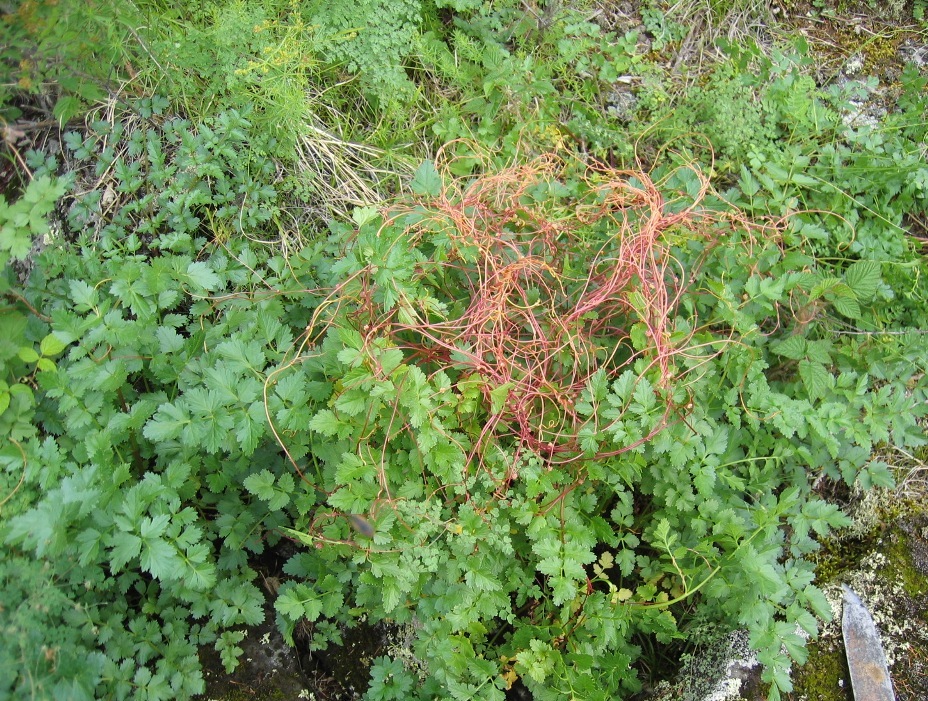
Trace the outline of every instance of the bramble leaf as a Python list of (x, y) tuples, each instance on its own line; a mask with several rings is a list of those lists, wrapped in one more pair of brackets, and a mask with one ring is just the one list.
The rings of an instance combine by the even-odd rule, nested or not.
[(881, 264), (871, 260), (862, 260), (854, 263), (845, 271), (844, 278), (848, 286), (854, 293), (857, 299), (861, 301), (869, 301), (875, 294), (881, 280)]
[(804, 360), (799, 362), (799, 372), (810, 398), (815, 399), (821, 398), (825, 396), (829, 390), (833, 377), (821, 363)]
[(774, 353), (795, 360), (799, 360), (805, 357), (807, 344), (803, 337), (796, 335), (789, 338), (776, 344), (773, 349)]

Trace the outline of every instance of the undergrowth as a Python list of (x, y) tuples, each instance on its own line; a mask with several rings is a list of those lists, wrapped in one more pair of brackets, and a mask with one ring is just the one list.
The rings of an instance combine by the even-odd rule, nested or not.
[[(905, 229), (926, 212), (925, 77), (913, 67), (903, 72), (890, 112), (877, 124), (854, 118), (852, 102), (874, 91), (872, 82), (817, 86), (801, 43), (772, 52), (734, 43), (701, 84), (680, 97), (638, 53), (638, 36), (609, 32), (573, 7), (470, 2), (170, 4), (151, 2), (100, 5), (92, 18), (81, 3), (25, 3), (5, 19), (27, 64), (5, 53), (4, 144), (24, 183), (0, 198), (0, 436), (0, 536), (3, 540), (0, 694), (26, 698), (187, 698), (205, 691), (197, 649), (213, 645), (230, 671), (239, 663), (244, 629), (266, 615), (255, 560), (268, 550), (290, 553), (273, 606), (283, 634), (317, 648), (340, 644), (344, 628), (381, 621), (411, 624), (410, 651), (374, 660), (367, 698), (501, 698), (519, 678), (537, 699), (629, 699), (673, 643), (693, 644), (705, 630), (746, 629), (772, 699), (791, 689), (789, 673), (830, 611), (812, 575), (817, 539), (849, 520), (816, 489), (821, 484), (891, 486), (890, 446), (909, 452), (925, 443), (924, 262)], [(58, 123), (83, 114), (60, 139), (27, 138), (43, 109)], [(105, 42), (93, 71), (87, 45), (65, 41), (76, 27)], [(611, 96), (633, 84), (635, 103), (624, 116), (609, 111)], [(644, 28), (681, 36), (656, 13)]]

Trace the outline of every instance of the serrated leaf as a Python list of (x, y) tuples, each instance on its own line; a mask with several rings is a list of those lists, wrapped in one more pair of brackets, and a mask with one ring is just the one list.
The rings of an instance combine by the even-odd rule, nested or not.
[(523, 650), (517, 653), (516, 658), (524, 669), (521, 673), (526, 674), (539, 684), (544, 683), (545, 679), (554, 669), (555, 661), (558, 656), (549, 643), (533, 639), (529, 645), (530, 650)]
[(817, 282), (810, 292), (810, 301), (832, 292), (840, 286), (846, 286), (841, 278), (833, 277), (826, 277), (818, 280)]
[(642, 416), (655, 406), (657, 400), (652, 386), (648, 379), (641, 377), (634, 389), (633, 396), (634, 403), (631, 408), (636, 413)]
[(619, 588), (615, 593), (612, 598), (617, 602), (624, 602), (632, 598), (633, 593), (630, 589), (624, 588)]
[(281, 615), (290, 620), (297, 621), (305, 618), (311, 621), (317, 620), (322, 611), (322, 602), (307, 585), (297, 583), (285, 589), (282, 587), (274, 607)]
[(65, 95), (58, 98), (52, 110), (53, 116), (63, 125), (79, 114), (84, 107), (83, 103), (79, 98), (69, 95)]
[(81, 312), (89, 310), (97, 304), (97, 292), (95, 288), (84, 281), (76, 280), (71, 280), (69, 283), (69, 297), (75, 305), (77, 311)]
[(275, 477), (269, 470), (265, 469), (258, 473), (250, 475), (244, 479), (243, 484), (246, 490), (263, 501), (270, 501), (274, 496), (274, 492)]
[(326, 437), (333, 437), (337, 435), (342, 424), (332, 411), (327, 409), (319, 410), (313, 417), (308, 424), (310, 429), (317, 432)]
[(343, 453), (341, 461), (335, 471), (335, 480), (337, 484), (346, 485), (354, 481), (372, 476), (375, 472), (374, 468), (363, 461), (357, 455), (350, 453)]
[(161, 536), (165, 531), (170, 521), (170, 516), (167, 514), (160, 514), (155, 516), (143, 518), (140, 527), (140, 534), (143, 539), (147, 539)]
[(587, 456), (593, 456), (599, 451), (599, 433), (591, 426), (583, 426), (578, 433), (578, 437), (581, 447)]
[(368, 393), (360, 389), (350, 389), (339, 395), (334, 404), (335, 408), (349, 416), (355, 416), (364, 412), (371, 402), (371, 397)]
[(352, 211), (352, 220), (360, 227), (371, 221), (377, 217), (379, 213), (376, 207), (355, 207)]
[(830, 353), (832, 346), (831, 342), (826, 340), (808, 342), (806, 350), (807, 352), (807, 358), (812, 361), (821, 363), (826, 365), (830, 365), (832, 361)]
[(339, 340), (346, 346), (360, 351), (364, 346), (364, 337), (356, 330), (346, 326), (337, 328), (337, 333)]
[(513, 382), (507, 382), (491, 390), (489, 393), (491, 401), (491, 414), (495, 415), (500, 413), (506, 405), (509, 397), (509, 393), (513, 386)]
[(227, 674), (232, 674), (238, 665), (238, 659), (243, 653), (243, 649), (235, 644), (243, 640), (247, 632), (243, 631), (224, 631), (216, 644), (216, 648), (220, 653), (220, 657)]
[(356, 482), (348, 486), (342, 487), (328, 497), (327, 502), (337, 510), (349, 514), (367, 513), (379, 490), (379, 485), (372, 482)]
[(180, 436), (191, 423), (191, 419), (184, 408), (170, 404), (161, 404), (154, 416), (146, 424), (143, 430), (143, 435), (150, 440), (156, 442), (162, 442), (175, 439)]
[(814, 585), (807, 585), (803, 591), (803, 597), (808, 605), (818, 617), (825, 621), (831, 621), (833, 614), (830, 604), (822, 591)]
[(813, 399), (821, 398), (827, 393), (831, 386), (832, 376), (822, 364), (805, 360), (799, 362), (799, 373), (809, 395)]
[(388, 376), (403, 362), (404, 358), (403, 351), (397, 348), (391, 348), (386, 350), (378, 355), (378, 360), (381, 366), (383, 373)]
[(879, 461), (871, 461), (861, 470), (857, 478), (858, 482), (863, 489), (867, 490), (874, 486), (886, 489), (891, 489), (895, 487), (895, 481), (892, 473), (889, 467), (885, 462)]
[(43, 357), (38, 360), (36, 364), (37, 369), (41, 372), (53, 372), (57, 371), (57, 367), (53, 361), (47, 358)]
[(166, 354), (176, 353), (184, 347), (185, 339), (174, 329), (167, 326), (159, 326), (154, 332), (159, 344), (159, 349), (161, 353)]
[(440, 195), (442, 190), (442, 181), (433, 161), (425, 160), (417, 170), (410, 184), (412, 191), (416, 194), (428, 197), (436, 197)]
[(557, 575), (551, 578), (553, 601), (556, 606), (560, 606), (566, 602), (571, 600), (578, 594), (578, 587), (576, 581), (568, 577)]
[(140, 562), (142, 569), (148, 572), (157, 579), (176, 579), (181, 573), (180, 562), (176, 549), (168, 542), (161, 538), (144, 540), (144, 545), (140, 557)]
[(847, 317), (853, 319), (858, 319), (861, 315), (860, 305), (855, 297), (848, 295), (838, 295), (832, 298), (831, 303), (835, 310)]
[(795, 360), (799, 360), (805, 358), (807, 344), (805, 339), (800, 336), (793, 336), (775, 345), (772, 350), (775, 354)]
[(205, 262), (195, 261), (189, 264), (186, 271), (186, 276), (188, 280), (193, 286), (199, 290), (206, 290), (210, 291), (218, 288), (220, 284), (220, 279), (210, 268)]
[(235, 436), (244, 455), (251, 455), (257, 448), (265, 432), (266, 424), (266, 419), (263, 402), (255, 401), (249, 407), (245, 414), (241, 416), (236, 426)]
[(881, 280), (881, 266), (877, 261), (863, 260), (852, 264), (845, 272), (845, 281), (855, 294), (858, 300), (869, 301), (875, 294)]
[(110, 567), (114, 573), (121, 571), (124, 566), (132, 559), (138, 557), (141, 551), (142, 542), (140, 538), (132, 533), (118, 532), (112, 538), (110, 542), (111, 547), (110, 554)]
[(44, 337), (40, 343), (40, 351), (42, 356), (49, 357), (59, 354), (66, 348), (66, 344), (53, 333), (51, 333)]
[(347, 347), (339, 351), (337, 355), (337, 359), (346, 366), (353, 367), (357, 367), (361, 365), (365, 358), (363, 351), (351, 347)]

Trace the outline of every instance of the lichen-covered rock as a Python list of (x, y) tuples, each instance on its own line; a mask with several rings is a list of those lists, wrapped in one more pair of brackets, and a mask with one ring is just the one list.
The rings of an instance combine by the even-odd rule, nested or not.
[(760, 679), (761, 669), (754, 653), (749, 649), (747, 632), (739, 630), (702, 645), (692, 653), (684, 656), (682, 669), (674, 683), (663, 683), (656, 688), (650, 698), (654, 701), (763, 701), (762, 686)]
[(928, 506), (923, 495), (916, 499), (902, 499), (894, 492), (874, 492), (858, 502), (854, 510), (856, 527), (842, 540), (828, 543), (823, 553), (819, 571), (826, 579), (822, 587), (836, 614), (835, 619), (824, 626), (818, 641), (810, 647), (809, 661), (794, 673), (795, 690), (789, 701), (853, 701), (840, 630), (841, 584), (845, 583), (857, 592), (868, 608), (879, 631), (893, 680), (897, 701), (921, 701), (928, 698)]

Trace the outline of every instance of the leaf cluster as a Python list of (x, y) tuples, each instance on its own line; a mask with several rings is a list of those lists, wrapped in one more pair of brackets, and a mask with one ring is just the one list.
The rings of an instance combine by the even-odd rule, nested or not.
[[(137, 131), (110, 131), (66, 138), (76, 160), (98, 176), (111, 170), (118, 196), (101, 205), (98, 191), (74, 198), (68, 224), (83, 231), (75, 242), (54, 241), (39, 255), (26, 287), (10, 290), (12, 306), (0, 318), (4, 328), (2, 405), (4, 500), (0, 535), (7, 546), (2, 577), (16, 576), (17, 586), (4, 586), (5, 633), (14, 644), (4, 648), (4, 688), (15, 695), (29, 688), (76, 698), (185, 699), (204, 690), (197, 646), (214, 643), (228, 668), (235, 667), (241, 635), (229, 629), (259, 623), (265, 616), (263, 596), (248, 558), (277, 541), (272, 528), (283, 524), (281, 509), (298, 491), (268, 428), (263, 391), (265, 376), (305, 324), (305, 311), (285, 312), (278, 287), (302, 289), (289, 266), (243, 239), (226, 243), (219, 234), (221, 223), (245, 228), (254, 236), (270, 218), (274, 190), (267, 182), (274, 172), (249, 161), (239, 114), (230, 113), (194, 132), (184, 122), (168, 120)], [(271, 470), (280, 475), (289, 495), (268, 501), (263, 484)], [(13, 218), (16, 236), (29, 237), (31, 223)], [(311, 491), (292, 498), (304, 511), (316, 499)]]
[[(817, 540), (849, 522), (820, 486), (891, 487), (892, 470), (874, 456), (880, 446), (916, 447), (925, 444), (924, 264), (904, 230), (925, 212), (925, 80), (914, 68), (904, 72), (894, 110), (878, 125), (856, 121), (849, 108), (874, 85), (817, 86), (802, 45), (765, 55), (750, 47), (726, 47), (729, 59), (678, 104), (667, 91), (639, 91), (641, 130), (607, 114), (608, 92), (643, 69), (634, 34), (617, 36), (558, 3), (401, 2), (137, 4), (122, 9), (102, 3), (101, 19), (148, 13), (111, 65), (143, 67), (174, 92), (112, 105), (113, 115), (65, 136), (62, 158), (75, 183), (54, 178), (55, 157), (25, 154), (36, 176), (21, 198), (0, 201), (0, 257), (5, 266), (0, 317), (0, 606), (3, 610), (0, 693), (77, 698), (186, 699), (205, 690), (197, 648), (211, 644), (234, 670), (246, 629), (269, 613), (254, 564), (267, 551), (289, 553), (271, 613), (291, 642), (299, 625), (315, 650), (341, 642), (343, 628), (381, 620), (410, 625), (410, 650), (373, 661), (368, 699), (502, 699), (518, 678), (540, 699), (625, 699), (639, 691), (653, 651), (692, 641), (705, 627), (747, 629), (774, 699), (790, 689), (788, 669), (806, 658), (805, 640), (831, 612), (812, 575)], [(343, 109), (349, 121), (384, 117), (387, 102), (414, 104), (417, 89), (434, 110), (395, 131), (394, 141), (427, 132), (448, 146), (411, 177), (410, 198), (297, 234), (310, 206), (282, 181), (279, 158), (322, 109)], [(54, 46), (64, 32), (31, 19), (64, 13), (95, 25), (78, 3), (24, 3), (14, 25), (16, 47)], [(652, 166), (646, 174), (588, 164), (590, 152), (630, 162), (637, 137)], [(654, 10), (644, 16), (650, 32), (665, 42), (680, 41), (682, 29)], [(35, 259), (27, 280), (6, 264), (27, 254)], [(582, 158), (529, 160), (526, 155), (571, 150)], [(46, 225), (56, 199), (64, 221), (60, 235)], [(61, 57), (87, 62), (86, 43)], [(56, 114), (65, 120), (80, 104), (63, 102)], [(316, 178), (334, 173), (320, 157)], [(76, 82), (67, 94), (90, 101)]]

